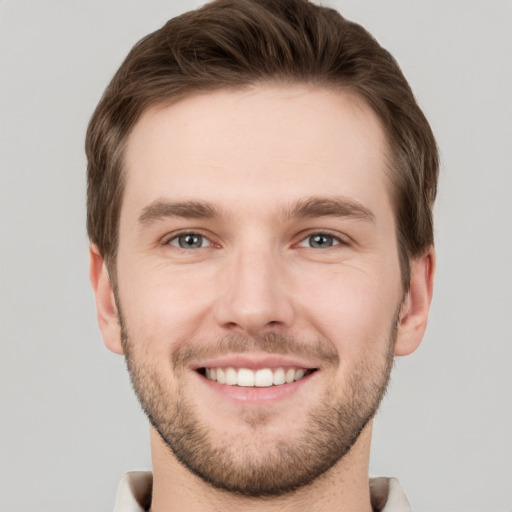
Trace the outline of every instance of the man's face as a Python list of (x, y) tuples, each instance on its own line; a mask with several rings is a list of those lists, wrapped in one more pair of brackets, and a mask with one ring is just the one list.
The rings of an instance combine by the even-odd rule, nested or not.
[(275, 86), (235, 92), (217, 92), (191, 97), (174, 105), (146, 110), (129, 137), (125, 158), (126, 184), (121, 213), (117, 268), (117, 301), (123, 329), (123, 343), (134, 387), (152, 423), (179, 460), (200, 477), (221, 488), (254, 496), (279, 494), (308, 483), (342, 459), (372, 417), (385, 389), (392, 363), (397, 321), (403, 297), (393, 215), (386, 178), (386, 142), (378, 119), (364, 103), (348, 93), (298, 86)]

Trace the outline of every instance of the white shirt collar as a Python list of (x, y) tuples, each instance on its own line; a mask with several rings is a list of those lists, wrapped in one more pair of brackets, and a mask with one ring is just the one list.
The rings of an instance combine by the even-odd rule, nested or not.
[[(144, 512), (150, 507), (152, 483), (153, 480), (151, 472), (138, 471), (126, 473), (120, 481), (118, 488), (114, 510), (113, 512)], [(397, 479), (381, 477), (370, 479), (370, 487), (372, 504), (375, 510), (381, 512), (411, 512), (410, 505)]]

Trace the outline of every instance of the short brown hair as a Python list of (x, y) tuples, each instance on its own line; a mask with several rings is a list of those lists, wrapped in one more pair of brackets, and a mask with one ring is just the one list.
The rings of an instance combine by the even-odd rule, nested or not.
[(306, 0), (219, 0), (170, 20), (160, 29), (148, 35), (134, 46), (108, 86), (89, 123), (86, 141), (88, 168), (87, 228), (90, 240), (98, 246), (114, 279), (120, 213), (123, 191), (123, 150), (130, 132), (144, 110), (158, 103), (173, 102), (196, 93), (225, 89), (237, 89), (260, 83), (302, 83), (352, 91), (369, 104), (377, 114), (385, 130), (390, 151), (391, 192), (397, 228), (397, 237), (404, 288), (408, 288), (410, 259), (422, 255), (433, 243), (433, 227), (432, 208), (436, 193), (439, 162), (437, 147), (432, 131), (396, 61), (364, 28), (344, 18), (335, 10), (315, 5)]

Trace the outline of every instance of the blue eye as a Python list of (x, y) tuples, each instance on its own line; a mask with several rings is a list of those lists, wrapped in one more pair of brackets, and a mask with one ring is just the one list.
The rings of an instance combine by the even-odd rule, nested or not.
[(335, 237), (331, 235), (323, 233), (319, 233), (306, 237), (298, 246), (314, 248), (317, 249), (329, 248), (336, 245), (340, 244), (339, 240)]
[(207, 238), (199, 234), (193, 233), (186, 233), (172, 238), (168, 244), (179, 247), (183, 249), (197, 249), (211, 245)]

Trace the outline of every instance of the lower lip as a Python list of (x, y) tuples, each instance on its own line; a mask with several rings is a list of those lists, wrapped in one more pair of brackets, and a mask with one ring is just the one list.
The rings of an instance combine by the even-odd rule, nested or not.
[(317, 371), (307, 375), (300, 380), (285, 384), (266, 387), (248, 387), (220, 384), (216, 381), (207, 378), (195, 372), (204, 385), (213, 392), (229, 400), (247, 405), (270, 405), (275, 402), (281, 401), (292, 396), (296, 393), (316, 375)]

